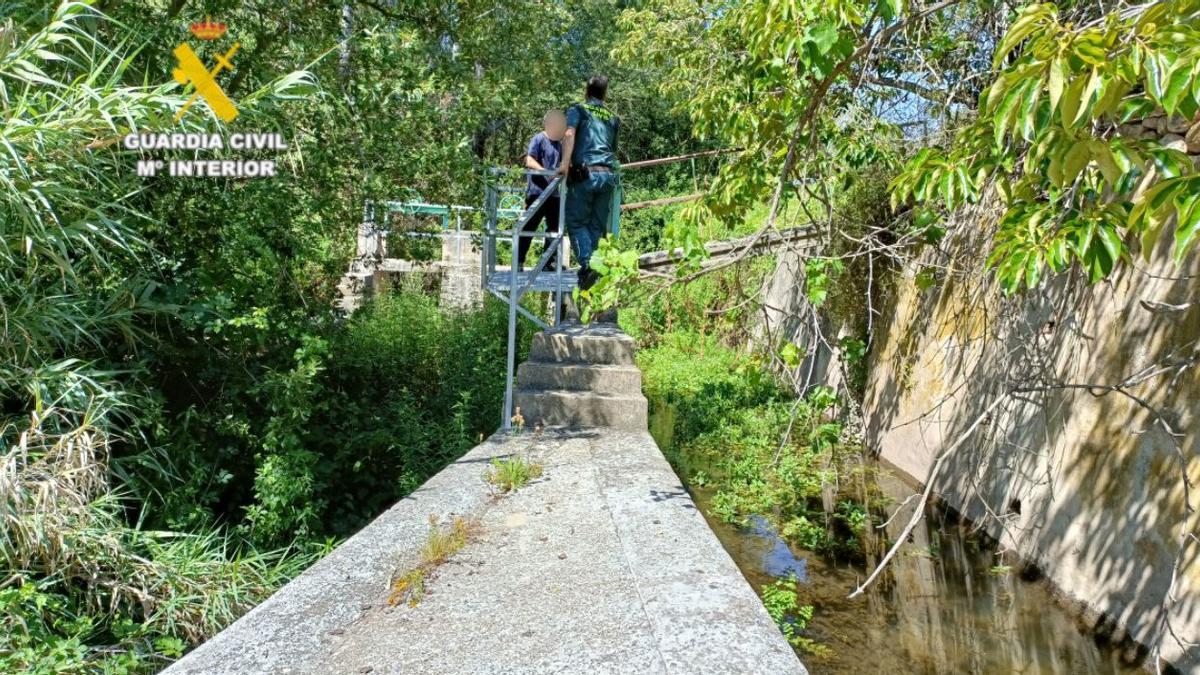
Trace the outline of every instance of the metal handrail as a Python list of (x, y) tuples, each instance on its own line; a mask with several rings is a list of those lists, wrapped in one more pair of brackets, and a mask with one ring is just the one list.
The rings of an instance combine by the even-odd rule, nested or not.
[[(503, 430), (511, 429), (513, 414), (513, 387), (515, 363), (517, 316), (521, 314), (543, 328), (559, 324), (564, 303), (563, 272), (567, 262), (564, 258), (566, 183), (555, 171), (526, 170), (525, 175), (541, 175), (553, 178), (534, 202), (527, 207), (522, 215), (514, 221), (511, 229), (501, 230), (497, 229), (499, 195), (501, 188), (485, 180), (484, 208), (485, 212), (484, 253), (481, 257), (481, 281), (483, 288), (505, 300), (509, 306), (505, 397), (502, 424)], [(553, 314), (550, 325), (520, 305), (521, 298), (532, 289), (551, 258), (556, 258)], [(524, 232), (524, 228), (555, 193), (559, 195), (559, 227), (557, 232), (551, 233)], [(507, 298), (489, 287), (489, 280), (497, 274), (496, 246), (498, 237), (505, 235), (511, 245)], [(546, 240), (545, 249), (528, 273), (528, 280), (520, 284), (519, 249), (522, 237)], [(505, 171), (494, 169), (490, 173), (495, 176)]]
[[(568, 187), (562, 176), (551, 170), (524, 170), (524, 176), (539, 176), (554, 177), (542, 193), (513, 224), (511, 231), (497, 229), (500, 191), (517, 192), (515, 188), (496, 186), (490, 177), (510, 175), (512, 170), (494, 166), (485, 173), (484, 215), (484, 250), (481, 259), (481, 285), (486, 290), (509, 304), (507, 371), (502, 427), (506, 431), (512, 427), (517, 315), (524, 316), (543, 328), (550, 328), (547, 323), (519, 304), (521, 298), (535, 287), (539, 275), (552, 256), (558, 261), (554, 291), (554, 314), (550, 325), (557, 325), (561, 320), (564, 300), (562, 275), (565, 267), (563, 242), (567, 235), (565, 211)], [(734, 152), (729, 150), (714, 150), (626, 164), (615, 171), (617, 182), (613, 192), (609, 235), (619, 235), (622, 191), (621, 169), (632, 169), (693, 160), (698, 157)], [(524, 232), (523, 228), (554, 193), (559, 194), (559, 230), (555, 233)], [(518, 251), (521, 237), (546, 239), (545, 250), (529, 273), (529, 278), (519, 285)], [(508, 276), (507, 297), (489, 286), (489, 280), (497, 275), (497, 242), (500, 235), (506, 236), (512, 246)], [(638, 206), (660, 205), (656, 203), (645, 203)]]

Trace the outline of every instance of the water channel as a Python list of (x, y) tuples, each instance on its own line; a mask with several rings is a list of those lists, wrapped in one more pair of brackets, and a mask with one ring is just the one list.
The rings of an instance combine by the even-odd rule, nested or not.
[[(763, 587), (789, 575), (797, 578), (800, 604), (812, 605), (815, 613), (802, 634), (824, 648), (821, 654), (798, 652), (813, 675), (876, 673), (933, 674), (1136, 673), (1141, 669), (1122, 664), (1118, 651), (1095, 641), (1075, 617), (1056, 601), (1045, 582), (1023, 580), (1017, 560), (998, 554), (989, 539), (939, 506), (931, 506), (906, 546), (864, 596), (851, 600), (846, 597), (868, 574), (870, 566), (860, 561), (838, 560), (788, 544), (774, 530), (766, 518), (752, 517), (745, 526), (731, 525), (709, 514), (714, 489), (690, 484), (688, 488), (720, 541), (761, 596)], [(880, 490), (899, 505), (917, 489), (886, 467), (871, 472)], [(912, 511), (904, 511), (885, 528), (889, 536), (898, 536)], [(878, 559), (888, 537), (880, 537), (870, 559)]]

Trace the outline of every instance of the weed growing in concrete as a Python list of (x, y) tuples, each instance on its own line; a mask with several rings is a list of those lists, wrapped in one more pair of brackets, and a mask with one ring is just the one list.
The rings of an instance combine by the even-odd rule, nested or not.
[(530, 462), (522, 458), (514, 456), (507, 459), (496, 458), (492, 460), (492, 467), (486, 475), (486, 480), (497, 487), (504, 493), (520, 489), (530, 481), (540, 477), (544, 470), (540, 463)]
[(389, 605), (407, 604), (411, 607), (415, 607), (423, 597), (437, 567), (444, 563), (465, 546), (477, 532), (479, 526), (476, 522), (457, 516), (450, 525), (445, 527), (439, 525), (436, 517), (431, 516), (429, 533), (420, 553), (420, 558), (417, 566), (394, 578), (391, 586), (392, 592), (388, 599)]
[(458, 551), (463, 548), (477, 529), (476, 524), (461, 517), (456, 517), (451, 525), (447, 528), (439, 528), (436, 522), (431, 522), (431, 529), (421, 553), (421, 565), (432, 567), (442, 564)]

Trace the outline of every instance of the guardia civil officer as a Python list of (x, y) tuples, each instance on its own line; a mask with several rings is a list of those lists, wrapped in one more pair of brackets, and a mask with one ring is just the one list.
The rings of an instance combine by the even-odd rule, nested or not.
[(586, 83), (584, 102), (571, 105), (566, 114), (567, 129), (562, 141), (562, 158), (558, 174), (566, 176), (568, 189), (565, 210), (566, 227), (570, 237), (574, 256), (580, 263), (580, 287), (586, 290), (594, 284), (598, 275), (588, 266), (601, 238), (606, 235), (611, 214), (613, 192), (616, 187), (616, 157), (619, 120), (604, 104), (608, 86), (608, 77), (594, 74)]

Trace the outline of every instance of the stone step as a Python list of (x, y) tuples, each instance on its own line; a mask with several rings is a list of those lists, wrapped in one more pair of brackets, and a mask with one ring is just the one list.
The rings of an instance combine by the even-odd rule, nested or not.
[(517, 373), (517, 381), (519, 389), (587, 391), (608, 395), (628, 395), (641, 394), (642, 373), (636, 366), (626, 365), (597, 365), (565, 362), (559, 363), (535, 362), (527, 362), (519, 365)]
[(545, 363), (582, 363), (598, 365), (634, 365), (634, 341), (614, 324), (596, 324), (586, 325), (570, 322), (534, 335), (531, 346), (530, 361)]
[(515, 404), (529, 428), (537, 425), (575, 427), (604, 427), (624, 430), (647, 431), (648, 405), (646, 398), (640, 394), (632, 395), (607, 395), (590, 392), (553, 389), (526, 389), (515, 392)]

